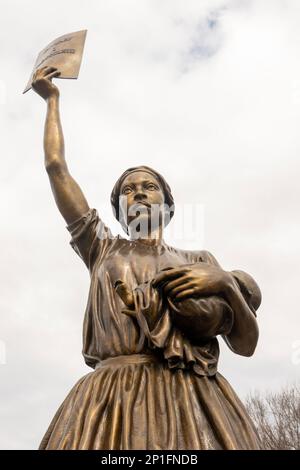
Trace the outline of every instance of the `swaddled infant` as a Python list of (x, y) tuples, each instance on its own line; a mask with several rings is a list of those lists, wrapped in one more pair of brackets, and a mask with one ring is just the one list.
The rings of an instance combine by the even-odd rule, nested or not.
[(174, 302), (168, 297), (167, 298), (174, 324), (187, 336), (193, 340), (197, 340), (201, 339), (205, 340), (221, 334), (227, 335), (231, 330), (233, 323), (233, 311), (225, 299), (220, 296), (213, 295), (208, 297), (195, 298), (191, 297), (183, 300)]
[(150, 330), (155, 326), (161, 314), (162, 306), (167, 303), (172, 320), (177, 327), (190, 339), (194, 341), (204, 340), (205, 341), (220, 334), (228, 334), (232, 328), (233, 320), (233, 311), (227, 302), (223, 297), (215, 295), (199, 297), (190, 297), (180, 301), (174, 301), (164, 293), (163, 289), (154, 288), (151, 282), (146, 282), (137, 286), (132, 293), (130, 291), (123, 281), (118, 280), (115, 284), (115, 289), (125, 304), (129, 308), (121, 310), (134, 318), (138, 291), (143, 294), (143, 311)]

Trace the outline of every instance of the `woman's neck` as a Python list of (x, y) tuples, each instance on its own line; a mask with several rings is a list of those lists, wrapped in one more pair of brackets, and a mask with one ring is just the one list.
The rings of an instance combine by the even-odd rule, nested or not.
[(148, 234), (141, 234), (141, 236), (137, 236), (136, 232), (134, 237), (133, 238), (131, 233), (130, 235), (130, 240), (132, 241), (136, 241), (143, 244), (150, 246), (159, 246), (164, 244), (164, 241), (162, 236), (163, 234), (163, 229), (159, 227)]

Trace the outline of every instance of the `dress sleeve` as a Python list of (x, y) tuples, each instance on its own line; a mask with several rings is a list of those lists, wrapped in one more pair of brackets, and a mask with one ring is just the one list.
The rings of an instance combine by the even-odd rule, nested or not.
[(96, 209), (92, 208), (87, 212), (70, 224), (66, 226), (71, 235), (71, 239), (70, 244), (74, 250), (84, 262), (91, 273), (95, 261), (111, 240), (115, 238), (109, 229), (100, 218)]

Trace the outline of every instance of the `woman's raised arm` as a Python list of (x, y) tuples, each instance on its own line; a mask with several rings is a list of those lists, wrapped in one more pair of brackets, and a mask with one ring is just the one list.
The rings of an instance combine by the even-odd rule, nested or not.
[(59, 76), (59, 71), (52, 67), (43, 67), (36, 72), (33, 80), (32, 87), (47, 103), (47, 112), (44, 133), (44, 141), (45, 167), (49, 177), (52, 191), (58, 208), (68, 225), (79, 218), (89, 210), (89, 206), (81, 189), (69, 172), (65, 158), (64, 140), (59, 111), (59, 91), (56, 85), (52, 84), (52, 78)]

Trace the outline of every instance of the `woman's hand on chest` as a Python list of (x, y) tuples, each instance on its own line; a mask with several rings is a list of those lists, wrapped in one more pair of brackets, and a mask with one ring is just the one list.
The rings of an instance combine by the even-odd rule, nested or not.
[(161, 288), (166, 295), (170, 297), (173, 301), (177, 301), (192, 297), (215, 295), (225, 295), (227, 290), (228, 285), (232, 282), (231, 278), (231, 274), (225, 271), (220, 268), (203, 262), (186, 265), (176, 268), (167, 268), (159, 272), (155, 277), (152, 283), (153, 287)]

